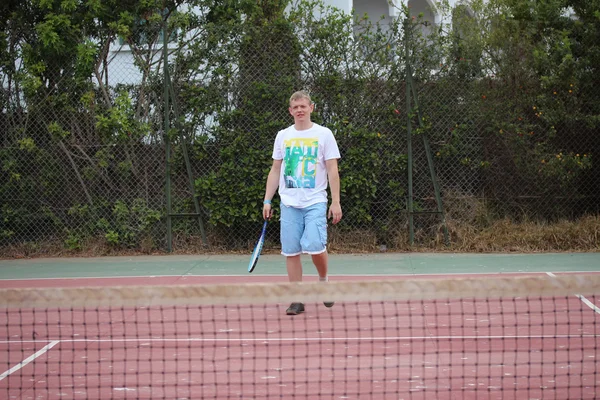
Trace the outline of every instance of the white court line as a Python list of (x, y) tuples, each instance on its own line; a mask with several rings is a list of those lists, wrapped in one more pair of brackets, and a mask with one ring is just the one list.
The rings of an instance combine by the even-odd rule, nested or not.
[[(321, 341), (391, 341), (451, 340), (464, 340), (519, 339), (542, 339), (573, 338), (600, 338), (600, 334), (576, 334), (574, 335), (490, 335), (486, 336), (472, 335), (440, 336), (396, 336), (374, 337), (300, 337), (289, 338), (275, 337), (251, 338), (198, 338), (194, 337), (186, 338), (145, 338), (101, 339), (82, 339), (60, 340), (63, 343), (106, 343), (147, 342), (293, 342), (302, 341), (306, 342)], [(35, 343), (35, 340), (24, 341), (0, 341), (0, 344), (23, 343)]]
[[(0, 381), (17, 371), (28, 364), (33, 361), (40, 356), (44, 354), (50, 349), (60, 342), (58, 341), (53, 341), (32, 355), (21, 362), (0, 375)], [(9, 341), (4, 343), (10, 343)], [(21, 341), (18, 342), (22, 343)]]
[[(599, 308), (586, 298), (583, 295), (577, 294), (574, 295), (581, 300), (581, 301), (595, 312), (599, 314), (600, 314), (600, 308)], [(553, 278), (557, 278), (555, 277), (557, 276), (550, 272), (546, 272), (547, 275)]]
[(576, 298), (577, 296), (580, 300), (594, 311), (599, 314), (600, 314), (600, 308), (599, 308), (586, 298), (582, 295), (576, 294)]

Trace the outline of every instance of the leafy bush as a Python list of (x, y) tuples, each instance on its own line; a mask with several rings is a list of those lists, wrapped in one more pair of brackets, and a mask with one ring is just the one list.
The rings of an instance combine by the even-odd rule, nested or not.
[[(308, 89), (317, 105), (314, 120), (332, 129), (340, 147), (341, 198), (345, 217), (332, 231), (337, 243), (360, 237), (401, 249), (407, 223), (408, 163), (412, 160), (414, 209), (426, 217), (420, 228), (424, 243), (436, 247), (439, 221), (426, 218), (437, 210), (429, 162), (423, 144), (428, 137), (442, 194), (453, 224), (453, 231), (474, 234), (494, 225), (494, 220), (557, 220), (598, 213), (600, 135), (599, 42), (600, 25), (594, 1), (533, 2), (526, 0), (470, 1), (452, 10), (440, 3), (436, 11), (453, 24), (426, 25), (424, 16), (411, 15), (409, 7), (400, 9), (400, 18), (380, 22), (377, 16), (351, 16), (316, 1), (193, 0), (178, 4), (153, 0), (141, 2), (13, 2), (1, 10), (2, 41), (0, 63), (5, 91), (0, 92), (0, 132), (0, 246), (53, 242), (73, 251), (83, 251), (98, 240), (112, 250), (163, 247), (166, 213), (165, 172), (170, 169), (173, 213), (195, 213), (194, 195), (198, 201), (210, 244), (227, 249), (248, 247), (260, 225), (262, 201), (275, 133), (293, 122), (286, 109), (291, 92)], [(188, 247), (197, 242), (198, 224), (179, 218), (173, 222), (175, 240)], [(407, 105), (407, 72), (412, 72), (419, 107)], [(168, 81), (165, 74), (162, 47), (165, 36), (169, 40)], [(408, 155), (407, 122), (412, 126), (412, 155)], [(133, 65), (116, 64), (124, 54), (132, 55)], [(165, 111), (165, 91), (169, 93), (171, 107)], [(121, 43), (127, 51), (115, 51), (113, 43)], [(172, 123), (165, 130), (165, 114)], [(269, 230), (275, 242), (277, 228)], [(167, 149), (171, 162), (165, 165)]]

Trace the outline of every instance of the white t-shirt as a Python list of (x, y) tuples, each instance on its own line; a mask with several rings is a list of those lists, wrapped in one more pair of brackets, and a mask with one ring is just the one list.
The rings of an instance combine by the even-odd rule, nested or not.
[(328, 181), (326, 165), (326, 160), (339, 159), (340, 155), (336, 141), (330, 129), (314, 123), (310, 129), (299, 131), (295, 129), (294, 125), (278, 132), (275, 140), (272, 159), (277, 160), (283, 160), (281, 169), (279, 185), (279, 194), (283, 205), (299, 208), (304, 208), (317, 203), (327, 202), (327, 190)]

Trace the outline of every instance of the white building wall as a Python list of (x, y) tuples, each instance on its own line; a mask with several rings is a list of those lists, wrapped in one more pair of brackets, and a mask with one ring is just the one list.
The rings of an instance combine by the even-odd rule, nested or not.
[(353, 7), (352, 0), (323, 0), (324, 4), (337, 8), (347, 13), (350, 13)]
[(389, 23), (390, 19), (393, 18), (392, 9), (393, 7), (389, 5), (387, 0), (353, 0), (353, 8), (356, 16), (360, 18), (365, 14), (368, 14), (369, 17), (373, 22), (378, 21), (383, 17), (382, 23)]
[(134, 64), (134, 58), (131, 51), (127, 45), (120, 46), (117, 42), (111, 46), (111, 50), (109, 58), (110, 62), (108, 70), (108, 85), (113, 87), (119, 84), (129, 85), (132, 84), (139, 84), (142, 80), (142, 73), (139, 67)]
[[(357, 16), (361, 16), (366, 12), (373, 21), (379, 20), (383, 15), (385, 20), (397, 17), (402, 17), (402, 5), (405, 4), (410, 8), (411, 15), (416, 16), (423, 12), (423, 18), (433, 24), (441, 23), (441, 17), (436, 9), (434, 0), (392, 0), (391, 3), (386, 0), (349, 0), (353, 2), (351, 6), (354, 9)], [(449, 5), (453, 7), (461, 0), (449, 0)]]

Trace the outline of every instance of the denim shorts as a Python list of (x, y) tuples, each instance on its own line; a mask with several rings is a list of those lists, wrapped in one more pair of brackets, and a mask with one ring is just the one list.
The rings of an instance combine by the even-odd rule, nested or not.
[(281, 215), (280, 219), (281, 231), (280, 235), (282, 247), (281, 253), (286, 256), (294, 256), (302, 253), (313, 254), (320, 254), (326, 250), (327, 236), (327, 222), (326, 217), (327, 203), (321, 202), (305, 208), (301, 208), (287, 207), (281, 203)]

